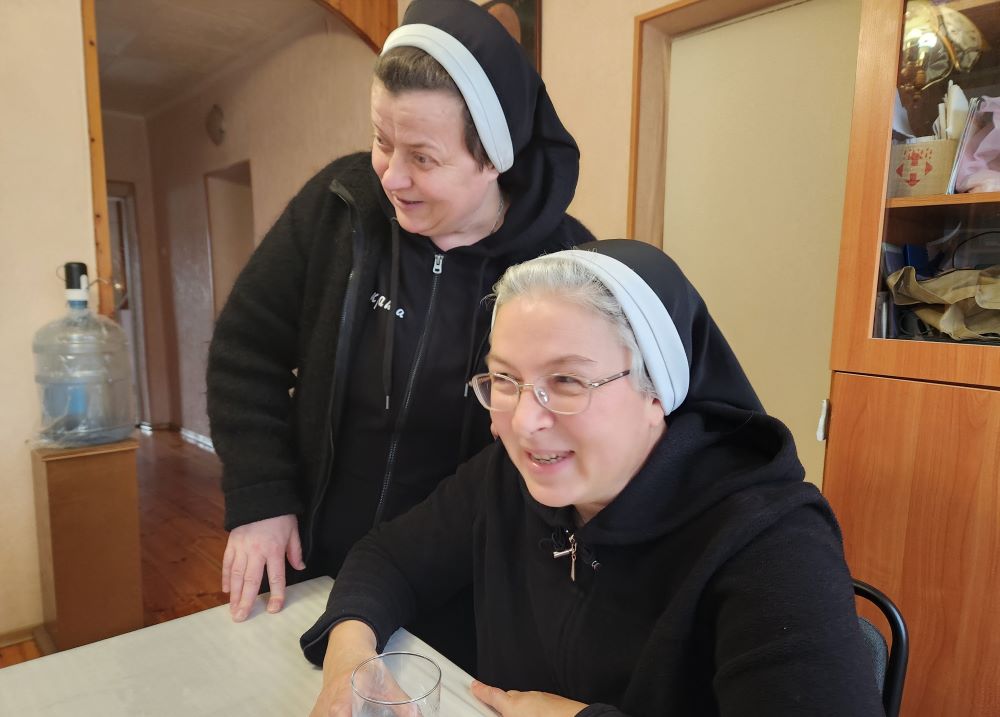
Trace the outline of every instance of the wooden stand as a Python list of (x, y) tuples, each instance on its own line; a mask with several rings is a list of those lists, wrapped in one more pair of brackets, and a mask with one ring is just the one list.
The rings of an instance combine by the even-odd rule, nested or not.
[(143, 614), (136, 458), (137, 441), (130, 439), (119, 443), (68, 449), (34, 449), (32, 457), (43, 601), (44, 629), (51, 647), (61, 651), (143, 627)]

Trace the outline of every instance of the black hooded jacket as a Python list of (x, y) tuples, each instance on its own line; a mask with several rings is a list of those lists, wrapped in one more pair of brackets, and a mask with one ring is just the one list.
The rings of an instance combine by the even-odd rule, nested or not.
[(579, 171), (579, 150), (554, 111), (542, 81), (502, 26), (482, 9), (463, 0), (415, 0), (403, 22), (432, 24), (452, 34), (470, 49), (493, 82), (509, 125), (515, 154), (514, 165), (498, 179), (509, 206), (501, 228), (475, 245), (440, 253), (429, 239), (400, 230), (366, 152), (337, 159), (310, 180), (290, 203), (242, 271), (217, 322), (210, 349), (207, 382), (209, 415), (214, 445), (222, 461), (227, 529), (270, 517), (297, 513), (307, 564), (320, 548), (320, 565), (310, 564), (311, 573), (335, 574), (348, 547), (378, 520), (397, 514), (425, 497), (443, 477), (489, 442), (488, 422), (476, 411), (464, 385), (481, 361), (488, 322), (480, 301), (509, 264), (592, 240), (592, 234), (565, 213), (574, 193)]
[[(790, 432), (777, 420), (766, 416), (739, 365), (698, 295), (673, 262), (656, 249), (637, 242), (609, 241), (587, 246), (625, 262), (656, 291), (676, 325), (691, 368), (687, 398), (667, 419), (666, 431), (637, 475), (611, 503), (580, 528), (574, 523), (572, 507), (550, 508), (535, 502), (499, 441), (482, 452), (412, 511), (379, 527), (354, 548), (336, 581), (325, 614), (301, 639), (306, 658), (320, 665), (329, 628), (343, 619), (360, 619), (374, 628), (380, 650), (394, 630), (416, 613), (447, 600), (451, 593), (471, 584), (475, 592), (479, 680), (504, 689), (545, 691), (590, 704), (581, 714), (814, 716), (859, 717), (882, 714), (869, 654), (860, 633), (837, 524), (824, 498), (804, 478)], [(575, 543), (575, 579), (571, 579), (570, 556), (553, 557)]]

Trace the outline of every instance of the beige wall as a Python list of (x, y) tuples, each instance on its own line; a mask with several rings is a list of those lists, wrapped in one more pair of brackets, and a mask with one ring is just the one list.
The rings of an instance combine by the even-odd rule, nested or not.
[(0, 367), (4, 399), (0, 417), (0, 592), (0, 637), (41, 623), (41, 599), (29, 443), (40, 417), (35, 390), (31, 346), (34, 331), (63, 314), (65, 302), (56, 269), (67, 261), (83, 261), (94, 267), (93, 229), (79, 3), (75, 0), (6, 0), (0, 3), (0, 138), (0, 234), (6, 267), (0, 286), (0, 335), (3, 339)]
[(151, 423), (155, 426), (171, 423), (172, 409), (170, 402), (170, 379), (173, 369), (169, 361), (173, 353), (167, 351), (167, 331), (172, 321), (172, 305), (161, 277), (160, 267), (166, 265), (169, 258), (166, 245), (157, 240), (153, 198), (153, 184), (145, 119), (141, 117), (115, 112), (103, 112), (103, 122), (106, 174), (109, 181), (126, 182), (133, 185), (141, 270), (149, 399), (148, 408)]
[[(204, 175), (249, 160), (253, 171), (253, 222), (258, 242), (302, 184), (333, 158), (368, 146), (370, 139), (368, 92), (374, 54), (356, 35), (325, 10), (304, 3), (305, 23), (290, 36), (279, 38), (269, 54), (203, 88), (179, 104), (147, 120), (155, 188), (156, 236), (167, 247), (177, 346), (174, 423), (203, 436), (209, 433), (205, 405), (206, 356), (214, 319)], [(223, 108), (226, 136), (220, 147), (213, 144), (204, 130), (205, 116), (214, 103)]]
[[(790, 426), (809, 480), (821, 484), (825, 445), (814, 438), (821, 401), (829, 396), (829, 358), (860, 12), (859, 0), (812, 0), (674, 41), (672, 48), (668, 124), (664, 249), (676, 259), (701, 292), (769, 412)], [(734, 62), (736, 57), (753, 58), (752, 62)]]
[[(752, 20), (761, 29), (743, 32), (751, 23), (739, 23), (676, 41), (672, 75), (665, 249), (676, 258), (702, 292), (748, 372), (768, 410), (791, 426), (810, 480), (821, 480), (824, 445), (814, 440), (820, 401), (828, 395), (832, 317), (859, 22), (859, 0), (813, 0)], [(581, 179), (571, 211), (601, 238), (622, 236), (626, 229), (634, 16), (668, 4), (638, 0), (551, 0), (543, 4), (543, 76), (559, 113), (581, 147)], [(784, 65), (769, 48), (772, 42), (803, 59)], [(707, 86), (709, 72), (731, 86)], [(794, 290), (782, 289), (791, 280), (798, 282)], [(771, 100), (780, 111), (769, 113)]]
[(600, 238), (624, 237), (626, 228), (631, 111), (634, 20), (637, 15), (666, 5), (665, 0), (546, 0), (542, 5), (542, 75), (560, 117), (576, 139), (581, 149), (581, 176), (570, 212), (582, 221)]

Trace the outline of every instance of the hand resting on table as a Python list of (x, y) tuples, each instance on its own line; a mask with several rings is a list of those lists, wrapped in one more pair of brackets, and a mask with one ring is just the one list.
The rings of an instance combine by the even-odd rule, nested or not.
[(270, 591), (267, 607), (269, 613), (279, 612), (284, 605), (286, 583), (284, 559), (286, 555), (290, 564), (299, 570), (305, 569), (296, 515), (284, 515), (239, 526), (231, 531), (224, 554), (222, 569), (222, 591), (230, 594), (230, 611), (234, 621), (243, 621), (249, 615), (261, 585), (265, 568), (268, 576)]

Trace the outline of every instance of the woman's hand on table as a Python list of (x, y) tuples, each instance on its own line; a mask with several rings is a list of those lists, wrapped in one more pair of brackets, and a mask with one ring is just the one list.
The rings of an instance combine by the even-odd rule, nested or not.
[(267, 606), (268, 613), (278, 613), (284, 605), (286, 583), (285, 574), (285, 556), (291, 565), (300, 570), (305, 569), (296, 516), (289, 514), (250, 523), (233, 529), (230, 533), (223, 559), (222, 574), (222, 591), (230, 594), (230, 611), (234, 621), (243, 621), (249, 615), (259, 590), (266, 566), (270, 590)]
[(356, 620), (349, 620), (336, 624), (330, 633), (323, 664), (323, 687), (311, 712), (309, 717), (351, 717), (352, 699), (351, 676), (355, 668), (362, 662), (376, 655), (376, 636), (368, 625)]
[(483, 703), (495, 710), (503, 717), (574, 717), (588, 705), (550, 693), (530, 691), (532, 692), (507, 691), (473, 680), (471, 687), (472, 694)]

